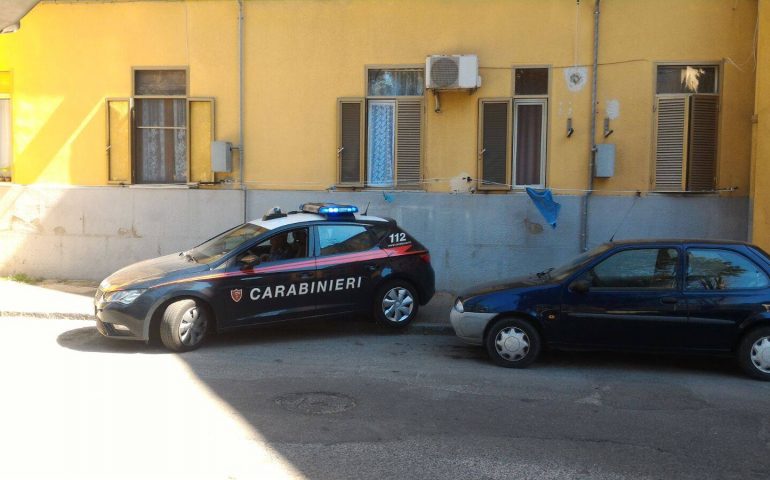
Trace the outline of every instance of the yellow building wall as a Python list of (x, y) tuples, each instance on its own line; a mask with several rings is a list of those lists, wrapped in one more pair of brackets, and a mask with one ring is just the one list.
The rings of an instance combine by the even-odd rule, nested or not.
[(754, 134), (754, 161), (752, 177), (752, 236), (751, 241), (766, 250), (770, 250), (770, 97), (770, 41), (770, 0), (759, 0), (759, 32), (757, 49), (756, 96)]
[[(429, 191), (448, 191), (451, 177), (477, 174), (478, 98), (512, 96), (512, 66), (550, 65), (547, 185), (560, 193), (578, 193), (588, 185), (591, 76), (581, 92), (568, 91), (563, 69), (578, 64), (591, 68), (593, 40), (593, 1), (555, 0), (329, 0), (263, 0), (245, 2), (245, 180), (249, 188), (282, 189), (325, 189), (336, 182), (336, 98), (366, 95), (365, 65), (422, 65), (429, 54), (477, 53), (483, 84), (475, 93), (441, 93), (441, 113), (434, 113), (432, 94), (425, 94), (424, 173)], [(0, 37), (0, 71), (13, 71), (14, 181), (20, 183), (46, 182), (97, 185), (106, 183), (104, 98), (130, 96), (132, 66), (189, 66), (190, 95), (216, 97), (216, 139), (238, 142), (238, 7), (235, 1), (197, 1), (193, 2), (66, 3), (40, 4), (23, 19), (21, 31)], [(757, 0), (652, 0), (641, 2), (606, 0), (602, 2), (597, 133), (599, 142), (607, 101), (618, 100), (621, 115), (610, 123), (614, 133), (606, 141), (617, 144), (616, 177), (595, 182), (604, 193), (649, 191), (652, 168), (655, 62), (744, 60), (751, 55)], [(738, 188), (736, 195), (748, 195), (751, 151), (751, 116), (754, 106), (754, 73), (748, 64), (738, 68), (727, 62), (720, 67), (723, 78), (718, 186)], [(574, 136), (566, 138), (566, 118), (573, 117)]]

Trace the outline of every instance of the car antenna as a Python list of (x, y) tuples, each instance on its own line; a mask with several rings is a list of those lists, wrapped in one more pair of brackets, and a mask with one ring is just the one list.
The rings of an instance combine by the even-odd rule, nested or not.
[(363, 214), (365, 216), (367, 215), (369, 206), (370, 206), (371, 202), (369, 202), (368, 201), (367, 206)]
[(615, 236), (619, 230), (623, 225), (633, 209), (636, 205), (637, 201), (641, 196), (641, 192), (637, 191), (633, 202), (631, 206), (628, 210), (625, 215), (612, 234), (608, 242), (613, 242)]

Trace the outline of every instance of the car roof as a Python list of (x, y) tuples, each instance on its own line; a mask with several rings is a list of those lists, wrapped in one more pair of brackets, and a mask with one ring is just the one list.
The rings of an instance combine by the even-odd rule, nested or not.
[(713, 245), (740, 245), (753, 247), (753, 245), (747, 242), (735, 240), (691, 239), (662, 238), (664, 239), (640, 239), (618, 240), (605, 243), (612, 246), (626, 246), (652, 244), (690, 244)]
[(267, 220), (257, 219), (247, 222), (266, 229), (271, 230), (288, 225), (310, 222), (326, 222), (330, 221), (347, 222), (353, 221), (356, 222), (388, 222), (388, 220), (380, 217), (361, 215), (345, 216), (328, 218), (322, 215), (302, 212), (290, 213), (285, 216), (274, 218)]

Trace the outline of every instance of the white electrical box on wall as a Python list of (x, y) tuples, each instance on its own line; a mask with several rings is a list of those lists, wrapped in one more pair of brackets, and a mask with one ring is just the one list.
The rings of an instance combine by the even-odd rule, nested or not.
[(616, 152), (616, 144), (597, 144), (597, 148), (594, 169), (594, 177), (599, 178), (609, 178), (614, 176)]
[(232, 145), (230, 142), (220, 141), (213, 141), (211, 144), (211, 169), (214, 172), (229, 173), (232, 171), (232, 152), (231, 154)]

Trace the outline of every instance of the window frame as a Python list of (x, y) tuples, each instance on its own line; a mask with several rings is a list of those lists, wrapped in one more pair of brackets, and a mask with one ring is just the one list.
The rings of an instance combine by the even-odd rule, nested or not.
[[(649, 182), (651, 193), (663, 194), (702, 193), (713, 193), (720, 181), (720, 171), (719, 167), (721, 163), (720, 140), (722, 129), (722, 110), (725, 61), (710, 60), (708, 61), (659, 61), (653, 62), (651, 84), (652, 106), (653, 117), (652, 122), (649, 177)], [(712, 190), (694, 191), (689, 190), (687, 184), (687, 172), (689, 160), (690, 132), (690, 98), (695, 95), (712, 96), (718, 98), (717, 107), (717, 122), (714, 183)], [(658, 190), (656, 185), (659, 117), (658, 98), (684, 98), (686, 111), (684, 128), (687, 141), (683, 146), (682, 185), (681, 190)], [(658, 69), (662, 66), (702, 66), (713, 67), (717, 69), (715, 77), (715, 93), (669, 93), (657, 94), (657, 83)]]
[[(425, 64), (365, 64), (363, 77), (364, 81), (363, 90), (365, 94), (361, 97), (339, 97), (337, 101), (339, 113), (341, 102), (354, 102), (360, 100), (362, 104), (360, 129), (361, 135), (360, 145), (361, 183), (341, 183), (341, 164), (339, 152), (342, 137), (341, 122), (337, 122), (338, 126), (337, 183), (339, 187), (361, 188), (369, 190), (397, 190), (420, 191), (425, 189), (422, 183), (413, 188), (405, 187), (398, 182), (398, 118), (400, 103), (407, 100), (415, 101), (419, 99), (420, 105), (420, 122), (419, 177), (421, 182), (424, 177), (425, 165), (425, 131), (426, 125), (425, 104), (426, 106), (425, 95), (427, 91), (423, 84), (423, 94), (411, 96), (381, 96), (369, 95), (368, 82), (370, 70), (419, 70), (423, 72), (423, 80), (425, 73)], [(372, 186), (368, 184), (369, 172), (368, 166), (369, 150), (368, 125), (369, 107), (369, 101), (395, 101), (394, 119), (393, 160), (393, 183), (390, 187)]]
[[(514, 64), (511, 71), (511, 92), (513, 101), (511, 115), (512, 128), (511, 139), (511, 161), (510, 180), (512, 190), (523, 190), (527, 188), (546, 188), (548, 176), (548, 146), (550, 138), (549, 132), (550, 124), (550, 99), (552, 91), (553, 67), (549, 64), (536, 64), (528, 65)], [(519, 184), (516, 180), (516, 135), (517, 122), (516, 109), (518, 104), (534, 104), (535, 101), (543, 101), (542, 137), (541, 141), (540, 184)], [(516, 70), (545, 69), (548, 75), (546, 92), (542, 94), (536, 94), (516, 95)]]
[[(190, 183), (191, 175), (190, 147), (191, 143), (190, 126), (190, 107), (189, 66), (131, 66), (131, 98), (130, 103), (131, 117), (131, 183), (141, 185), (185, 185)], [(181, 182), (167, 182), (159, 183), (138, 181), (136, 174), (137, 148), (136, 143), (139, 137), (136, 132), (144, 128), (150, 128), (164, 130), (185, 130), (185, 147), (186, 171), (185, 180)], [(135, 112), (137, 100), (185, 100), (185, 127), (139, 127)], [(185, 95), (137, 95), (136, 90), (136, 71), (185, 71)]]
[[(14, 163), (14, 149), (13, 120), (14, 114), (13, 95), (13, 80), (14, 72), (9, 69), (4, 70), (0, 70), (0, 99), (8, 101), (7, 119), (8, 123), (8, 143), (6, 147), (8, 150), (8, 157), (7, 176), (3, 175), (2, 170), (0, 170), (0, 182), (4, 183), (13, 181)], [(3, 148), (1, 143), (0, 148)]]
[[(537, 98), (528, 96), (520, 98), (514, 97), (512, 105), (512, 124), (511, 146), (512, 150), (511, 157), (511, 179), (512, 189), (541, 188), (545, 188), (547, 175), (546, 170), (548, 164), (547, 160), (548, 148), (548, 129), (549, 125), (548, 112), (548, 98)], [(519, 105), (541, 105), (543, 109), (541, 123), (542, 133), (540, 141), (541, 156), (540, 161), (540, 182), (536, 184), (523, 184), (517, 183), (516, 175), (517, 159), (517, 138), (515, 134), (517, 132), (518, 124), (517, 109)]]
[[(683, 278), (682, 287), (683, 291), (687, 293), (706, 294), (737, 292), (767, 290), (770, 286), (770, 275), (766, 269), (762, 267), (759, 263), (740, 251), (726, 246), (687, 246), (684, 252)], [(692, 250), (707, 250), (722, 251), (732, 253), (741, 256), (758, 270), (764, 274), (767, 281), (767, 285), (760, 287), (723, 289), (719, 290), (710, 290), (706, 289), (700, 290), (687, 289), (687, 280), (690, 264), (689, 252)]]

